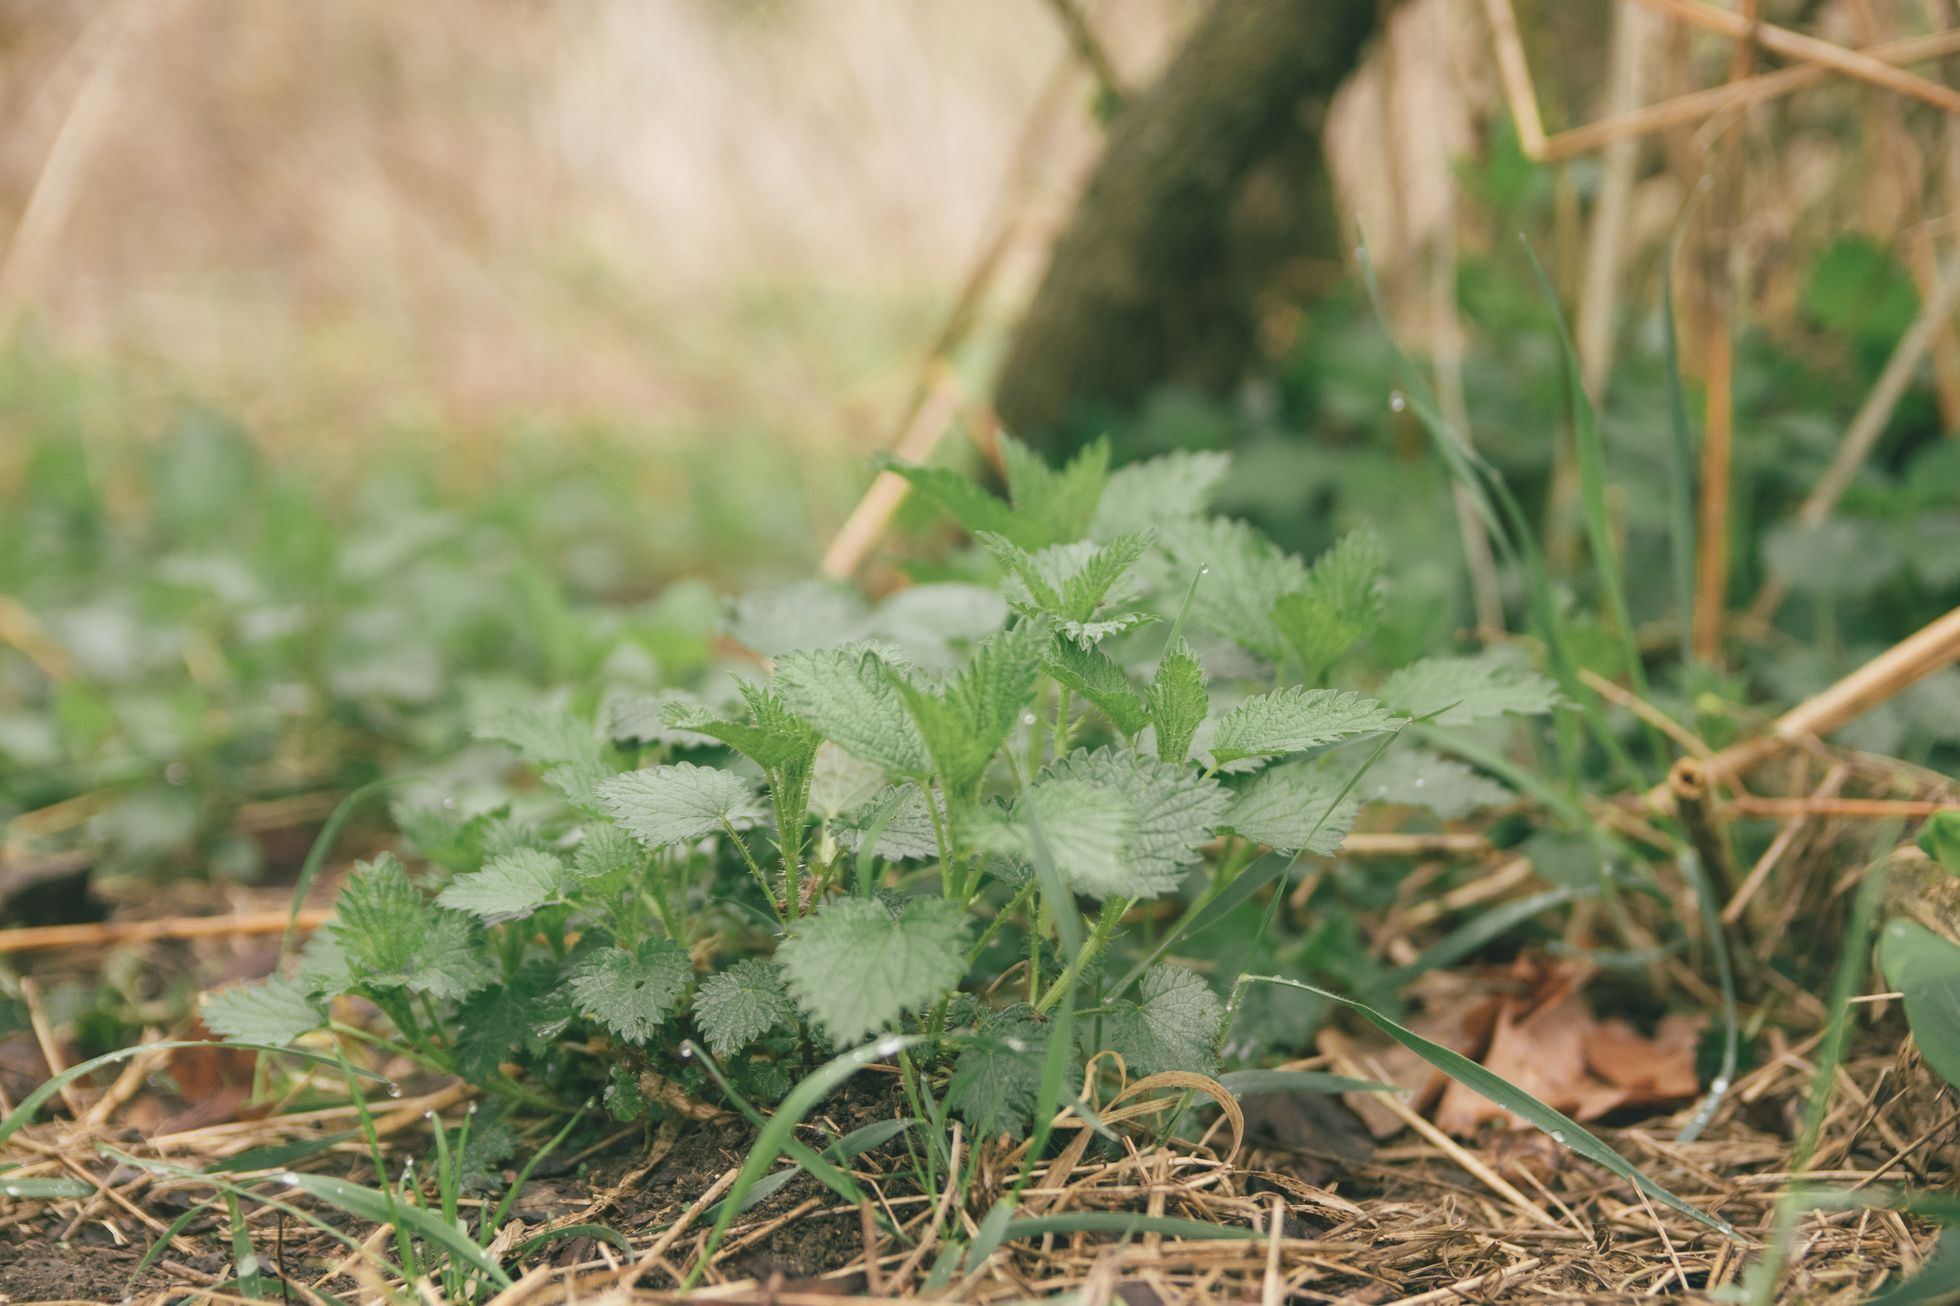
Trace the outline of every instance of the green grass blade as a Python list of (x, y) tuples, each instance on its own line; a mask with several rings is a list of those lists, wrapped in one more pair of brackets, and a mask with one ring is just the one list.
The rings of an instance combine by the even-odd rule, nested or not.
[(283, 967), (296, 935), (298, 918), (312, 885), (343, 828), (362, 804), (372, 797), (412, 777), (402, 774), (374, 780), (351, 791), (341, 799), (329, 815), (312, 844), (296, 878), (287, 925), (282, 935), (275, 974)]
[[(337, 1064), (335, 1057), (286, 1046), (246, 1042), (186, 1041), (164, 1041), (145, 1044), (108, 1053), (78, 1064), (45, 1081), (19, 1103), (15, 1110), (0, 1120), (0, 1144), (33, 1120), (41, 1108), (66, 1085), (96, 1071), (150, 1051), (207, 1048), (247, 1049), (267, 1053), (277, 1053), (329, 1065)], [(386, 1077), (369, 1071), (358, 1070), (351, 1072), (372, 1081), (386, 1083)]]
[[(881, 1145), (920, 1122), (917, 1118), (907, 1117), (871, 1123), (842, 1136), (823, 1149), (823, 1154), (842, 1166), (861, 1153)], [(736, 1210), (738, 1214), (757, 1205), (806, 1169), (801, 1163), (795, 1163), (757, 1180)], [(725, 1199), (707, 1212), (711, 1220), (719, 1218), (722, 1207), (728, 1203)]]
[(1669, 243), (1664, 258), (1661, 278), (1662, 342), (1669, 403), (1669, 433), (1668, 482), (1670, 549), (1678, 630), (1678, 654), (1683, 668), (1694, 664), (1693, 621), (1697, 541), (1696, 504), (1699, 471), (1695, 442), (1690, 423), (1679, 357), (1672, 283), (1674, 264), (1679, 248), (1678, 239)]
[(157, 1237), (133, 1270), (125, 1286), (125, 1297), (133, 1297), (136, 1284), (147, 1270), (157, 1262), (170, 1247), (171, 1242), (212, 1206), (219, 1199), (213, 1198), (199, 1203), (186, 1210)]
[(39, 1178), (33, 1177), (10, 1179), (0, 1176), (0, 1197), (24, 1200), (57, 1200), (87, 1197), (95, 1194), (97, 1190), (94, 1186), (73, 1178)]
[(554, 1242), (575, 1237), (590, 1237), (614, 1247), (629, 1256), (634, 1255), (634, 1248), (628, 1239), (608, 1226), (597, 1224), (576, 1224), (546, 1231), (527, 1239), (512, 1251), (511, 1260), (520, 1262), (540, 1248)]
[(1551, 1135), (1553, 1140), (1631, 1183), (1649, 1196), (1729, 1238), (1738, 1236), (1729, 1224), (1696, 1208), (1649, 1178), (1646, 1174), (1576, 1122), (1478, 1063), (1419, 1035), (1367, 1005), (1316, 986), (1278, 976), (1246, 976), (1240, 983), (1267, 983), (1301, 990), (1355, 1011), (1389, 1037), (1453, 1079)]
[(287, 1172), (280, 1181), (361, 1220), (392, 1225), (445, 1250), (455, 1259), (468, 1265), (500, 1288), (509, 1288), (512, 1281), (499, 1264), (459, 1227), (416, 1205), (396, 1201), (391, 1194), (330, 1176)]
[(226, 1192), (224, 1199), (231, 1232), (234, 1277), (242, 1294), (249, 1298), (266, 1298), (269, 1293), (237, 1196)]
[(1269, 1236), (1264, 1231), (1246, 1226), (1223, 1225), (1173, 1217), (1159, 1217), (1121, 1212), (1078, 1212), (1027, 1218), (1007, 1222), (1004, 1237), (1009, 1240), (1040, 1237), (1045, 1235), (1084, 1232), (1117, 1234), (1126, 1237), (1144, 1234), (1156, 1234), (1180, 1239), (1203, 1240), (1260, 1240)]
[[(682, 1291), (692, 1289), (722, 1240), (745, 1194), (793, 1141), (794, 1128), (841, 1084), (866, 1066), (890, 1058), (922, 1041), (917, 1037), (886, 1036), (839, 1055), (808, 1075), (787, 1095), (773, 1116), (768, 1118), (747, 1157), (723, 1205), (722, 1215), (715, 1221), (705, 1247), (684, 1281)], [(708, 1065), (711, 1059), (697, 1052), (697, 1059)]]

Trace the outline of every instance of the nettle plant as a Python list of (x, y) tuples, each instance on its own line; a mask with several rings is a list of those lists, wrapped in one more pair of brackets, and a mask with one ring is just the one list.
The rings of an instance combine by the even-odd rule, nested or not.
[(333, 998), (365, 998), (394, 1026), (386, 1045), (512, 1098), (567, 1102), (606, 1082), (607, 1105), (624, 1118), (713, 1090), (693, 1042), (708, 1047), (736, 1090), (774, 1101), (816, 1060), (877, 1035), (912, 1033), (906, 1074), (941, 1074), (948, 1106), (987, 1133), (1030, 1128), (1058, 1021), (1074, 1039), (1060, 1067), (1113, 1051), (1129, 1076), (1217, 1069), (1234, 979), (1167, 961), (1177, 941), (1272, 884), (1266, 923), (1284, 892), (1285, 854), (1336, 852), (1366, 799), (1426, 805), (1447, 816), (1509, 792), (1459, 764), (1395, 741), (1412, 720), (1457, 727), (1554, 707), (1552, 683), (1506, 654), (1427, 659), (1387, 676), (1371, 696), (1325, 683), (1382, 619), (1382, 549), (1367, 533), (1346, 536), (1309, 567), (1241, 522), (1206, 511), (1224, 456), (1178, 453), (1113, 471), (1100, 444), (1057, 471), (1005, 439), (1006, 499), (949, 470), (898, 468), (972, 535), (971, 573), (996, 581), (917, 584), (874, 606), (842, 590), (808, 583), (735, 602), (727, 633), (752, 659), (718, 686), (610, 698), (597, 717), (537, 708), (507, 715), (485, 731), (515, 748), (544, 783), (515, 805), (468, 816), (436, 804), (399, 812), (406, 841), (430, 866), (420, 877), (388, 854), (358, 868), (293, 974), (215, 994), (205, 1018), (217, 1032), (258, 1042), (288, 1042), (327, 1026)]

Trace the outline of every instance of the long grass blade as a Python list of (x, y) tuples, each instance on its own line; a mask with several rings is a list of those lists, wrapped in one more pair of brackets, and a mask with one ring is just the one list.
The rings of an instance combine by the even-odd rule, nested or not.
[(1584, 1127), (1516, 1085), (1466, 1057), (1420, 1036), (1366, 1004), (1319, 987), (1278, 976), (1246, 976), (1241, 979), (1239, 988), (1251, 983), (1266, 983), (1297, 989), (1353, 1010), (1385, 1034), (1455, 1080), (1549, 1134), (1558, 1143), (1635, 1185), (1650, 1197), (1731, 1238), (1738, 1237), (1729, 1224), (1698, 1209), (1660, 1185)]
[(1679, 247), (1678, 238), (1667, 245), (1661, 273), (1662, 347), (1667, 382), (1669, 417), (1668, 498), (1671, 566), (1678, 628), (1678, 655), (1683, 669), (1695, 662), (1692, 615), (1694, 606), (1697, 538), (1696, 517), (1698, 461), (1681, 372), (1673, 292), (1673, 270)]
[(393, 1195), (331, 1176), (302, 1173), (282, 1174), (281, 1182), (359, 1219), (379, 1224), (391, 1224), (440, 1247), (457, 1260), (468, 1265), (500, 1288), (511, 1287), (511, 1280), (496, 1260), (457, 1226), (416, 1205), (394, 1200)]

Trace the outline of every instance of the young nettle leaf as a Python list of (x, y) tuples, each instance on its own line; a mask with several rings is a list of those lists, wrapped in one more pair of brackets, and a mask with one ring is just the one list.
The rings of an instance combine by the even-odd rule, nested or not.
[(1414, 718), (1434, 725), (1453, 726), (1469, 725), (1505, 714), (1535, 715), (1551, 711), (1562, 703), (1554, 682), (1497, 649), (1471, 656), (1426, 658), (1389, 675), (1380, 690), (1382, 701)]
[(588, 891), (606, 893), (620, 888), (647, 863), (645, 848), (628, 832), (610, 823), (593, 823), (584, 828), (569, 871), (569, 881)]
[[(1048, 776), (1029, 786), (1009, 810), (985, 809), (974, 817), (973, 842), (988, 849), (1029, 863), (1036, 857), (1036, 833), (1072, 890), (1102, 899), (1136, 896), (1143, 881), (1136, 867), (1141, 818), (1133, 801), (1107, 787), (1090, 781)], [(1150, 888), (1156, 893), (1168, 885)]]
[(578, 1010), (624, 1040), (644, 1042), (675, 1012), (693, 972), (686, 951), (670, 938), (643, 941), (636, 949), (606, 948), (592, 953), (572, 972), (567, 989)]
[(1358, 530), (1345, 536), (1313, 563), (1301, 590), (1280, 598), (1271, 614), (1279, 631), (1298, 656), (1309, 681), (1320, 681), (1337, 660), (1375, 632), (1381, 621), (1380, 577), (1386, 556), (1379, 539), (1371, 530)]
[(922, 780), (930, 775), (933, 762), (899, 691), (896, 670), (877, 650), (863, 644), (831, 649), (790, 653), (776, 659), (773, 687), (789, 709), (813, 727), (822, 736), (864, 760), (874, 762), (897, 776)]
[(693, 1002), (694, 1019), (717, 1056), (727, 1057), (774, 1028), (790, 1021), (795, 1015), (777, 968), (769, 962), (753, 958), (737, 962), (727, 970), (706, 978), (699, 987)]
[(969, 921), (958, 904), (941, 898), (911, 898), (895, 913), (877, 898), (853, 897), (833, 900), (799, 922), (794, 933), (780, 944), (775, 957), (790, 992), (834, 1044), (851, 1044), (872, 1033), (891, 1028), (905, 1012), (921, 1010), (963, 979)]
[(1148, 704), (1158, 755), (1167, 762), (1181, 763), (1187, 760), (1192, 739), (1208, 713), (1209, 703), (1206, 675), (1202, 663), (1181, 638), (1161, 659), (1149, 690)]
[(336, 901), (336, 920), (330, 928), (344, 954), (350, 975), (361, 984), (378, 991), (404, 987), (436, 997), (461, 1000), (495, 978), (468, 917), (429, 903), (410, 881), (399, 860), (384, 852), (371, 863), (360, 864)]
[(1407, 722), (1374, 700), (1353, 692), (1292, 687), (1248, 698), (1220, 717), (1210, 743), (1214, 766), (1241, 759), (1300, 753), (1363, 736), (1399, 731)]
[(1102, 440), (1088, 447), (1061, 470), (1053, 469), (1019, 442), (1003, 434), (999, 442), (1008, 488), (1008, 501), (999, 500), (965, 476), (947, 470), (906, 465), (888, 457), (880, 460), (880, 466), (904, 476), (922, 495), (952, 515), (970, 532), (990, 531), (1029, 551), (1084, 537), (1094, 516), (1108, 479), (1109, 446)]
[(1009, 603), (1026, 616), (1053, 618), (1059, 633), (1086, 649), (1109, 637), (1156, 619), (1152, 614), (1133, 611), (1102, 611), (1106, 603), (1119, 602), (1127, 593), (1117, 588), (1126, 574), (1151, 546), (1152, 532), (1124, 533), (1100, 546), (1089, 540), (1056, 545), (1031, 554), (994, 533), (982, 533), (977, 537), (1012, 574), (1020, 587), (1010, 586)]
[(1150, 723), (1150, 712), (1143, 697), (1136, 691), (1123, 669), (1101, 649), (1083, 646), (1066, 635), (1057, 633), (1045, 651), (1042, 669), (1059, 684), (1082, 696), (1104, 713), (1123, 735), (1131, 739)]
[(1287, 644), (1274, 620), (1274, 608), (1283, 597), (1302, 589), (1307, 574), (1304, 565), (1245, 522), (1227, 518), (1202, 518), (1166, 527), (1162, 533), (1162, 545), (1181, 584), (1204, 569), (1191, 600), (1191, 619), (1275, 664), (1285, 659)]
[(1092, 752), (1080, 750), (1047, 766), (1005, 815), (978, 815), (974, 835), (991, 850), (1027, 861), (1033, 857), (1030, 815), (1058, 868), (1073, 890), (1100, 898), (1157, 896), (1177, 888), (1185, 868), (1198, 862), (1225, 809), (1228, 795), (1222, 786), (1185, 766), (1170, 764), (1127, 748), (1106, 747)]
[(1512, 801), (1516, 796), (1510, 789), (1461, 762), (1427, 750), (1399, 746), (1372, 766), (1357, 791), (1369, 801), (1425, 808), (1446, 819), (1459, 818)]
[(831, 821), (865, 806), (885, 791), (887, 784), (884, 768), (859, 758), (826, 740), (814, 757), (810, 805), (822, 820)]
[[(1040, 1104), (1040, 1078), (1049, 1026), (1024, 1005), (987, 1015), (957, 1060), (947, 1092), (946, 1106), (967, 1121), (977, 1137), (990, 1138), (1004, 1133), (1015, 1140), (1025, 1136)], [(1079, 1083), (1080, 1071), (1072, 1069), (1066, 1080)]]
[(487, 988), (464, 1002), (457, 1015), (456, 1073), (468, 1082), (479, 1084), (495, 1076), (502, 1064), (527, 1046), (537, 1047), (539, 1027), (555, 1025), (550, 1038), (572, 1015), (565, 998), (553, 999), (562, 981), (559, 966), (551, 960), (527, 962), (508, 983)]
[(326, 1014), (304, 985), (275, 976), (263, 981), (233, 984), (206, 997), (202, 1014), (205, 1025), (213, 1032), (229, 1040), (278, 1045), (289, 1043), (326, 1023)]
[(728, 826), (739, 830), (753, 825), (760, 818), (759, 808), (748, 781), (728, 771), (682, 763), (628, 772), (599, 787), (599, 800), (614, 819), (649, 848), (658, 849), (704, 837)]
[(823, 648), (863, 637), (871, 613), (861, 595), (834, 582), (807, 580), (787, 585), (754, 591), (735, 599), (729, 608), (728, 635), (747, 649), (772, 657), (797, 649)]
[(490, 924), (517, 919), (545, 904), (563, 899), (567, 877), (565, 864), (558, 857), (538, 849), (520, 848), (496, 858), (478, 872), (456, 878), (435, 899), (440, 906), (468, 913)]
[(1151, 529), (1167, 522), (1200, 516), (1208, 510), (1213, 493), (1229, 471), (1231, 457), (1218, 451), (1176, 451), (1121, 467), (1111, 474), (1088, 535), (1096, 540), (1110, 539), (1125, 532)]
[(1026, 623), (984, 640), (965, 667), (940, 690), (925, 689), (893, 672), (892, 680), (915, 724), (944, 786), (956, 793), (965, 791), (981, 778), (992, 758), (1011, 731), (1032, 692), (1041, 667), (1041, 650), (1046, 638), (1038, 627)]
[[(889, 861), (928, 860), (938, 856), (939, 845), (924, 794), (918, 786), (884, 789), (871, 800), (837, 820), (833, 832), (840, 846), (856, 852), (864, 835), (875, 827), (878, 831), (875, 853)], [(943, 825), (946, 815), (943, 796), (934, 799)]]
[(654, 693), (622, 692), (609, 697), (602, 712), (610, 739), (627, 743), (672, 745), (684, 747), (704, 747), (716, 742), (707, 736), (669, 723), (669, 714), (676, 711), (710, 713), (709, 706), (696, 695), (680, 690), (667, 690)]
[(778, 820), (779, 837), (786, 859), (799, 857), (816, 753), (822, 741), (814, 729), (788, 709), (780, 697), (765, 687), (742, 681), (739, 689), (750, 710), (751, 722), (744, 723), (714, 718), (708, 714), (678, 709), (669, 711), (669, 722), (692, 729), (727, 744), (764, 768)]
[(1328, 774), (1318, 774), (1299, 767), (1282, 767), (1259, 775), (1236, 793), (1223, 818), (1223, 828), (1277, 851), (1330, 855), (1337, 851), (1351, 829), (1359, 807), (1353, 798), (1339, 798), (1344, 781)]
[(1224, 1004), (1200, 975), (1179, 966), (1159, 965), (1146, 972), (1140, 983), (1139, 1002), (1119, 1001), (1102, 1019), (1105, 1044), (1122, 1056), (1132, 1079), (1171, 1070), (1209, 1074), (1216, 1066), (1216, 1044), (1224, 1019)]
[(541, 769), (599, 756), (600, 743), (591, 725), (568, 711), (542, 706), (529, 706), (508, 710), (480, 723), (475, 732), (478, 737), (501, 742), (516, 750), (526, 762)]

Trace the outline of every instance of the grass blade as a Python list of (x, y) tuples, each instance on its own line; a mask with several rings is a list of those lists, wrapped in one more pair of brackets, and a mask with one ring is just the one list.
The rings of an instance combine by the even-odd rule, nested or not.
[(1323, 1072), (1250, 1069), (1227, 1073), (1218, 1077), (1218, 1082), (1236, 1097), (1259, 1094), (1296, 1093), (1399, 1092), (1404, 1091), (1395, 1085)]
[(1684, 669), (1695, 663), (1692, 615), (1694, 608), (1697, 532), (1695, 516), (1698, 476), (1698, 459), (1687, 406), (1680, 365), (1673, 293), (1673, 268), (1679, 248), (1678, 239), (1669, 243), (1664, 257), (1661, 279), (1662, 339), (1664, 366), (1667, 378), (1669, 412), (1668, 481), (1670, 549), (1674, 586), (1680, 663)]
[(461, 1228), (416, 1205), (394, 1200), (392, 1195), (330, 1176), (301, 1173), (282, 1174), (281, 1182), (359, 1219), (379, 1224), (390, 1224), (426, 1241), (438, 1245), (458, 1261), (465, 1262), (500, 1288), (509, 1288), (512, 1282), (500, 1265)]
[[(916, 1037), (886, 1036), (839, 1055), (808, 1075), (786, 1096), (774, 1115), (768, 1118), (736, 1178), (704, 1248), (682, 1284), (683, 1292), (693, 1288), (715, 1253), (745, 1195), (793, 1139), (794, 1128), (836, 1088), (866, 1066), (890, 1058), (922, 1041)], [(711, 1061), (703, 1055), (698, 1058), (708, 1065)]]
[(1455, 1080), (1549, 1134), (1553, 1140), (1635, 1185), (1650, 1197), (1731, 1238), (1738, 1236), (1729, 1224), (1694, 1207), (1654, 1181), (1581, 1125), (1485, 1067), (1412, 1031), (1365, 1004), (1321, 988), (1279, 976), (1245, 976), (1238, 987), (1251, 983), (1267, 983), (1301, 990), (1353, 1010), (1385, 1034)]

